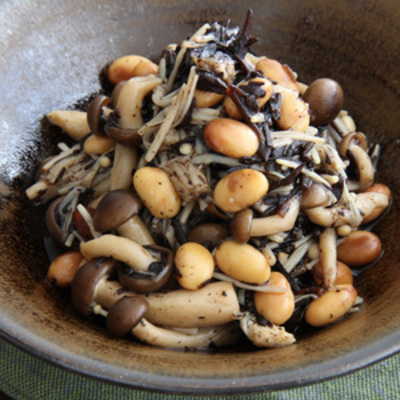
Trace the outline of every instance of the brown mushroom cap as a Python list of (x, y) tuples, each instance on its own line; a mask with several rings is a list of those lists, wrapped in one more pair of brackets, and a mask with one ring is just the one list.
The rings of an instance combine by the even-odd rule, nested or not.
[(310, 120), (312, 125), (317, 126), (323, 126), (332, 122), (339, 113), (343, 105), (343, 91), (340, 85), (334, 80), (327, 78), (322, 78), (316, 80), (310, 84), (303, 96), (303, 100), (309, 104), (311, 117)]
[(230, 231), (235, 240), (244, 243), (248, 241), (250, 237), (250, 232), (252, 224), (253, 216), (253, 211), (250, 209), (246, 209), (236, 214), (231, 221), (230, 226)]
[(134, 129), (121, 128), (117, 126), (114, 126), (108, 123), (105, 126), (105, 131), (106, 135), (116, 142), (128, 146), (136, 146), (142, 142), (142, 137), (139, 135), (138, 130)]
[(113, 304), (108, 311), (107, 322), (106, 320), (108, 331), (113, 335), (119, 337), (123, 337), (133, 329), (141, 320), (149, 308), (149, 304), (145, 299), (138, 296), (125, 296)]
[(321, 184), (313, 182), (310, 187), (306, 188), (302, 193), (300, 206), (302, 210), (303, 209), (313, 208), (327, 204), (329, 200), (329, 194), (327, 189)]
[(54, 239), (59, 243), (64, 245), (65, 239), (64, 235), (57, 221), (57, 208), (58, 206), (64, 198), (64, 196), (55, 199), (50, 205), (47, 209), (45, 217), (46, 225), (48, 230)]
[(150, 245), (148, 246), (144, 246), (151, 254), (160, 259), (160, 260), (153, 263), (149, 268), (149, 273), (138, 273), (132, 268), (125, 264), (121, 265), (118, 270), (118, 279), (122, 285), (136, 292), (143, 293), (155, 292), (163, 287), (168, 281), (172, 274), (173, 268), (173, 252), (169, 249), (156, 245)]
[(92, 132), (96, 135), (105, 135), (100, 128), (100, 123), (102, 111), (102, 106), (107, 106), (111, 103), (111, 99), (107, 96), (103, 95), (99, 95), (90, 103), (87, 112), (87, 118), (88, 124)]
[(90, 315), (92, 310), (91, 305), (94, 295), (96, 287), (101, 278), (112, 270), (117, 263), (113, 260), (101, 258), (92, 260), (81, 267), (77, 272), (73, 280), (71, 287), (71, 295), (73, 304), (76, 310), (82, 315), (86, 316)]
[(134, 215), (138, 214), (142, 207), (142, 204), (132, 190), (118, 189), (107, 193), (101, 200), (97, 206), (93, 218), (93, 222), (96, 229), (101, 232), (106, 232), (115, 229), (121, 225)]
[(222, 240), (224, 240), (228, 235), (228, 231), (226, 227), (220, 224), (216, 223), (202, 223), (193, 228), (189, 234), (187, 239), (191, 242), (195, 242), (200, 244), (204, 246), (210, 250), (218, 246)]
[(364, 134), (360, 132), (352, 132), (344, 136), (339, 145), (339, 152), (342, 157), (347, 157), (347, 153), (351, 145), (356, 145), (360, 146), (363, 150), (367, 151), (367, 140)]

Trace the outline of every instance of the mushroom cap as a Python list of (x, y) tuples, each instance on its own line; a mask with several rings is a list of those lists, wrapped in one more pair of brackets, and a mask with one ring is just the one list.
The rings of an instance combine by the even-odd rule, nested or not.
[(149, 308), (149, 304), (145, 299), (138, 296), (125, 296), (113, 304), (108, 311), (107, 320), (107, 328), (110, 333), (118, 337), (123, 337), (133, 329), (141, 320)]
[(132, 190), (126, 189), (119, 189), (108, 192), (101, 200), (97, 206), (93, 218), (93, 222), (96, 229), (101, 232), (106, 232), (115, 229), (121, 225), (134, 215), (138, 214), (142, 207), (142, 204)]
[(339, 113), (343, 105), (343, 91), (338, 82), (328, 78), (320, 78), (311, 83), (303, 96), (303, 100), (309, 104), (311, 116), (311, 123), (315, 126), (322, 126), (331, 123)]
[(315, 182), (313, 182), (311, 186), (305, 189), (302, 193), (301, 201), (300, 205), (301, 209), (305, 209), (312, 208), (324, 205), (328, 203), (330, 197), (328, 192), (323, 185)]
[(347, 153), (350, 148), (352, 145), (356, 145), (360, 146), (363, 150), (367, 151), (368, 146), (367, 145), (367, 140), (364, 134), (360, 132), (351, 132), (344, 136), (341, 141), (339, 145), (339, 153), (342, 157), (346, 158), (347, 157)]
[(188, 236), (188, 241), (198, 243), (204, 246), (209, 249), (212, 249), (219, 245), (221, 241), (225, 239), (228, 235), (228, 231), (225, 226), (218, 223), (201, 223), (191, 230)]
[(88, 124), (92, 132), (96, 135), (105, 135), (100, 128), (100, 122), (102, 110), (102, 106), (108, 106), (111, 102), (111, 98), (107, 96), (103, 95), (98, 95), (89, 105), (87, 111), (87, 118)]
[(118, 270), (118, 279), (122, 285), (136, 292), (143, 293), (155, 292), (164, 286), (168, 281), (172, 274), (173, 268), (173, 262), (174, 256), (172, 250), (156, 245), (143, 246), (153, 255), (159, 256), (160, 261), (153, 263), (149, 268), (149, 274), (145, 273), (139, 273), (129, 266), (125, 264), (121, 265)]
[(137, 129), (119, 128), (121, 127), (110, 125), (112, 124), (107, 123), (105, 127), (105, 131), (107, 135), (113, 140), (118, 143), (128, 146), (136, 146), (142, 142), (142, 136), (140, 136)]
[(90, 261), (81, 267), (77, 272), (73, 280), (71, 287), (71, 295), (73, 304), (76, 310), (82, 315), (87, 316), (91, 314), (91, 303), (92, 303), (96, 287), (101, 278), (112, 270), (116, 264), (116, 261), (110, 259), (100, 258)]
[(230, 223), (230, 231), (232, 235), (235, 240), (244, 243), (249, 240), (250, 236), (251, 227), (254, 213), (251, 209), (246, 209), (236, 214), (233, 218)]
[(50, 205), (47, 209), (45, 217), (46, 225), (48, 230), (54, 239), (59, 243), (64, 245), (65, 238), (63, 233), (57, 221), (57, 208), (58, 206), (64, 198), (64, 195), (55, 199)]

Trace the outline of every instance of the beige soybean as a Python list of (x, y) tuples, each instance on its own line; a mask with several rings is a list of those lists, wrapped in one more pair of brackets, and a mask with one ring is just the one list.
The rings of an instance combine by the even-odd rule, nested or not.
[(359, 230), (361, 231), (352, 231), (341, 244), (337, 247), (337, 258), (341, 261), (350, 266), (359, 266), (368, 264), (378, 258), (382, 250), (381, 242), (378, 236), (371, 232)]
[(153, 167), (143, 167), (138, 169), (134, 175), (133, 180), (134, 188), (145, 206), (154, 217), (164, 219), (175, 217), (179, 212), (181, 205), (181, 200), (172, 183), (167, 173), (159, 168)]
[[(254, 84), (258, 86), (266, 92), (262, 97), (257, 98), (258, 110), (259, 110), (267, 103), (271, 96), (273, 92), (273, 86), (272, 82), (268, 79), (262, 78), (254, 78), (239, 85), (239, 87), (246, 85), (254, 85)], [(243, 116), (234, 102), (230, 97), (226, 96), (223, 103), (223, 108), (226, 113), (232, 118), (242, 120)]]
[(284, 324), (293, 314), (295, 306), (295, 301), (293, 292), (288, 281), (282, 273), (276, 271), (272, 271), (270, 277), (269, 284), (273, 286), (286, 288), (286, 292), (282, 293), (275, 293), (255, 292), (254, 297), (255, 306), (258, 313), (273, 323), (279, 325)]
[(215, 253), (215, 258), (216, 264), (221, 271), (232, 278), (249, 284), (263, 284), (267, 282), (270, 277), (271, 272), (270, 267), (264, 255), (254, 247), (248, 244), (243, 244), (232, 240), (228, 240), (219, 245)]
[(86, 154), (101, 155), (110, 151), (115, 147), (115, 143), (110, 137), (97, 135), (91, 134), (93, 135), (88, 136), (84, 143), (84, 150)]
[(83, 255), (78, 251), (69, 251), (57, 257), (50, 265), (48, 270), (47, 277), (50, 282), (56, 286), (61, 287), (69, 287), (71, 284), (76, 273), (80, 266), (83, 259)]
[[(345, 264), (337, 260), (336, 267), (336, 275), (334, 285), (347, 284), (353, 284), (353, 280), (354, 280), (352, 272), (350, 268)], [(318, 285), (324, 284), (324, 273), (321, 261), (314, 266), (312, 271), (312, 275), (314, 282)]]
[(241, 169), (231, 173), (222, 178), (217, 184), (214, 191), (214, 199), (217, 206), (225, 212), (237, 212), (245, 209), (251, 206), (261, 199), (267, 193), (269, 186), (268, 181), (264, 174), (258, 171), (250, 169)]
[(158, 71), (158, 66), (145, 57), (137, 55), (128, 55), (119, 58), (112, 62), (107, 72), (108, 78), (112, 84), (116, 84), (120, 82), (128, 80), (133, 77), (138, 76), (143, 76), (151, 74), (156, 74)]
[(198, 89), (196, 89), (194, 94), (195, 102), (195, 107), (198, 108), (208, 108), (212, 107), (216, 105), (222, 101), (224, 96), (220, 94), (213, 92), (206, 91)]
[(239, 121), (227, 118), (219, 118), (210, 122), (205, 126), (203, 135), (208, 146), (215, 151), (221, 154), (234, 158), (241, 158), (247, 156), (252, 156), (258, 151), (259, 141), (256, 135), (250, 127)]
[(281, 105), (281, 109), (280, 118), (276, 122), (280, 129), (286, 130), (290, 129), (303, 132), (306, 132), (309, 126), (310, 122), (310, 118), (307, 105), (303, 100), (294, 93), (289, 91), (280, 92), (282, 96)]
[(185, 289), (194, 290), (198, 289), (204, 286), (211, 280), (214, 270), (214, 260), (212, 255), (208, 249), (198, 243), (192, 242), (187, 242), (178, 248), (175, 257), (175, 263), (177, 272), (176, 277), (180, 285)]
[(344, 285), (337, 285), (329, 289), (321, 296), (310, 303), (305, 314), (305, 319), (308, 324), (317, 327), (327, 325), (336, 321), (345, 315), (353, 306), (357, 298), (357, 293), (355, 289), (352, 285), (346, 284)]
[(286, 65), (281, 63), (276, 60), (266, 58), (262, 58), (257, 62), (256, 66), (256, 70), (261, 71), (263, 75), (285, 87), (298, 92), (300, 89), (294, 74), (290, 68)]

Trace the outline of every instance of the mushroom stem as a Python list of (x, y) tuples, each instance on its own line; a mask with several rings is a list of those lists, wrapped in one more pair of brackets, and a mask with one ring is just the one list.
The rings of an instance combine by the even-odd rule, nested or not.
[(203, 288), (194, 291), (190, 290), (177, 290), (164, 293), (156, 293), (144, 295), (125, 290), (119, 282), (115, 281), (110, 281), (106, 275), (98, 283), (92, 300), (106, 309), (108, 309), (117, 301), (125, 296), (136, 295), (146, 299), (149, 304), (149, 308), (144, 317), (154, 324), (169, 327), (183, 328), (202, 327), (207, 327), (223, 325), (239, 318), (240, 314), (240, 310), (237, 296), (232, 284), (227, 282), (217, 282), (211, 283)]
[(204, 349), (216, 346), (223, 346), (232, 344), (238, 340), (240, 336), (240, 331), (232, 324), (226, 324), (221, 326), (209, 327), (199, 327), (195, 333), (189, 334), (159, 327), (154, 325), (144, 318), (136, 327), (132, 329), (131, 333), (144, 343), (166, 348), (176, 348), (185, 349), (189, 348), (200, 349)]
[(374, 169), (370, 158), (365, 150), (361, 147), (354, 144), (349, 147), (348, 151), (356, 161), (358, 171), (359, 175), (359, 181), (357, 182), (358, 188), (361, 191), (369, 187), (373, 184), (374, 178)]
[(129, 239), (143, 246), (148, 245), (155, 244), (153, 237), (144, 223), (138, 215), (135, 215), (126, 222), (118, 227), (117, 230), (120, 235)]
[(250, 232), (250, 237), (259, 236), (268, 236), (272, 235), (292, 229), (299, 213), (300, 205), (300, 196), (296, 196), (289, 200), (288, 205), (289, 208), (283, 217), (279, 213), (268, 217), (262, 218), (254, 218), (251, 225)]
[(110, 190), (123, 189), (129, 189), (132, 185), (132, 170), (136, 167), (137, 161), (137, 150), (135, 147), (127, 146), (118, 143), (117, 142), (115, 146), (114, 157), (114, 161), (113, 166), (111, 170), (111, 177)]
[[(347, 204), (337, 204), (338, 205), (329, 208), (323, 207), (317, 207), (305, 210), (307, 217), (314, 223), (326, 227), (339, 227), (345, 225), (349, 225), (352, 227), (358, 227), (362, 221), (358, 216), (354, 214), (354, 210), (350, 209)], [(373, 192), (358, 193), (354, 199), (354, 204), (360, 214), (365, 218), (378, 208), (385, 208), (388, 206), (389, 200), (385, 194)]]
[(240, 311), (237, 295), (232, 284), (227, 282), (215, 282), (209, 284), (202, 288), (197, 290), (177, 290), (164, 293), (156, 293), (143, 296), (149, 302), (149, 309), (145, 316), (149, 321), (158, 325), (174, 327), (187, 327), (216, 326), (230, 322), (238, 318)]
[(324, 283), (328, 288), (333, 286), (335, 282), (337, 270), (337, 254), (336, 247), (337, 249), (336, 238), (336, 232), (334, 228), (327, 228), (320, 236), (319, 243), (320, 255), (320, 259), (322, 264), (324, 276)]
[(150, 253), (139, 244), (127, 238), (121, 237), (114, 235), (108, 234), (86, 242), (82, 242), (80, 246), (81, 252), (86, 259), (89, 260), (96, 258), (104, 257), (111, 258), (124, 262), (138, 272), (147, 272), (151, 264), (156, 261)]

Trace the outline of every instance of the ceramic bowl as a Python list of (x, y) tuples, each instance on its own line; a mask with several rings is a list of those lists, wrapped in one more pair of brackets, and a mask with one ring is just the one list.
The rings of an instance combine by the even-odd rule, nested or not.
[[(178, 393), (238, 393), (294, 387), (342, 375), (382, 359), (400, 350), (400, 248), (397, 241), (399, 236), (400, 138), (400, 13), (397, 1), (339, 1), (317, 0), (289, 1), (175, 0), (164, 2), (160, 0), (89, 0), (84, 2), (55, 0), (1, 1), (0, 9), (0, 329), (2, 337), (25, 350), (63, 368), (109, 382), (140, 388)], [(242, 25), (249, 5), (253, 8), (255, 17), (252, 33), (260, 38), (253, 51), (285, 62), (296, 71), (305, 83), (320, 77), (330, 77), (339, 81), (345, 91), (345, 108), (350, 111), (360, 129), (373, 141), (382, 143), (378, 180), (387, 184), (393, 191), (393, 205), (385, 220), (376, 230), (383, 243), (384, 255), (375, 265), (360, 272), (356, 288), (365, 301), (360, 312), (328, 328), (317, 330), (293, 346), (269, 350), (239, 349), (212, 353), (169, 351), (140, 344), (132, 340), (111, 338), (103, 327), (83, 320), (73, 312), (67, 293), (52, 289), (45, 278), (48, 261), (42, 240), (43, 226), (41, 210), (33, 209), (24, 196), (24, 188), (33, 181), (36, 168), (43, 159), (54, 152), (58, 137), (42, 116), (56, 108), (64, 108), (100, 89), (99, 72), (109, 62), (122, 55), (134, 53), (157, 59), (164, 46), (187, 36), (204, 22), (216, 20)]]

